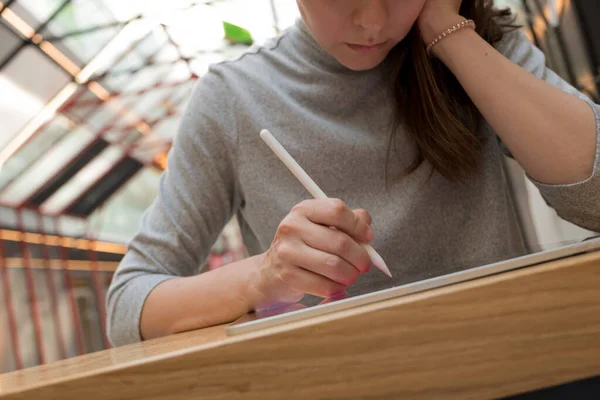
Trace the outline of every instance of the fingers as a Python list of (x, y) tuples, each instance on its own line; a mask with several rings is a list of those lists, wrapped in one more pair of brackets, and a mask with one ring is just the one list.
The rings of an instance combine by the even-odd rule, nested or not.
[(364, 209), (351, 210), (342, 201), (334, 199), (318, 199), (305, 201), (295, 206), (279, 225), (274, 239), (261, 264), (261, 275), (260, 283), (261, 291), (268, 300), (277, 300), (286, 299), (293, 294), (309, 294), (327, 298), (342, 293), (357, 280), (360, 274), (368, 271), (371, 263), (368, 253), (361, 244), (371, 242), (373, 238), (373, 233), (370, 227), (372, 217)]
[(366, 223), (367, 225), (371, 226), (372, 222), (372, 218), (371, 216), (366, 210), (362, 209), (358, 209), (354, 210), (355, 215), (362, 221)]
[(278, 277), (285, 285), (297, 291), (325, 298), (335, 296), (342, 293), (346, 290), (346, 286), (342, 284), (333, 281), (323, 276), (297, 266), (289, 265), (282, 265), (278, 271)]
[(360, 271), (341, 257), (337, 255), (331, 254), (314, 248), (309, 246), (304, 243), (299, 244), (281, 243), (277, 249), (278, 255), (285, 265), (294, 265), (322, 276), (328, 279), (346, 286), (353, 284), (358, 278)]
[[(350, 236), (343, 232), (339, 231), (320, 225), (313, 224), (306, 220), (299, 220), (299, 235), (303, 242), (309, 247), (320, 251), (320, 256), (319, 263), (311, 265), (310, 269), (321, 266), (326, 269), (332, 266), (338, 266), (341, 268), (347, 265), (353, 267), (358, 274), (368, 272), (370, 265), (370, 258), (366, 250)], [(330, 276), (328, 276), (332, 279), (337, 280)]]
[(317, 200), (307, 200), (295, 206), (289, 214), (305, 217), (313, 223), (335, 228), (344, 232), (353, 238), (357, 241), (367, 243), (373, 239), (373, 233), (369, 225), (355, 214), (355, 213), (346, 206), (344, 202), (338, 199), (321, 199)]

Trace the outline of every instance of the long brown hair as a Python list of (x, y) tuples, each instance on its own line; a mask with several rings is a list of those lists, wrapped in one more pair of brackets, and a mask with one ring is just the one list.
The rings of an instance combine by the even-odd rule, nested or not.
[[(427, 54), (416, 23), (408, 37), (397, 45), (390, 53), (386, 59), (393, 87), (393, 91), (398, 111), (397, 118), (390, 141), (392, 146), (398, 126), (402, 124), (417, 146), (417, 157), (407, 170), (407, 174), (415, 171), (423, 161), (429, 162), (435, 171), (452, 181), (463, 181), (478, 168), (480, 157), (480, 142), (476, 135), (480, 114), (476, 107), (451, 71), (440, 61)], [(501, 40), (507, 28), (513, 29), (518, 27), (514, 23), (509, 9), (494, 9), (491, 0), (462, 0), (460, 14), (466, 18), (474, 20), (478, 34), (489, 43), (494, 44)]]

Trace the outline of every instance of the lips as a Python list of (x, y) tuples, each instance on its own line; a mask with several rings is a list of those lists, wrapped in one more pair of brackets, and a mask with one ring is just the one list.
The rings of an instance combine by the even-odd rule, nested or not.
[(363, 52), (371, 52), (379, 50), (384, 47), (384, 46), (386, 42), (382, 42), (372, 45), (366, 45), (354, 44), (348, 43), (348, 46), (352, 49), (356, 51)]

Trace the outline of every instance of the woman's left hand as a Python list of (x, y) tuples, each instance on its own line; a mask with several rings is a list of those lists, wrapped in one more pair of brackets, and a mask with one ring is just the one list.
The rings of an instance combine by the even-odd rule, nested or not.
[(420, 30), (423, 41), (428, 45), (437, 35), (456, 24), (464, 20), (464, 18), (460, 16), (459, 12), (462, 0), (426, 0), (417, 22)]

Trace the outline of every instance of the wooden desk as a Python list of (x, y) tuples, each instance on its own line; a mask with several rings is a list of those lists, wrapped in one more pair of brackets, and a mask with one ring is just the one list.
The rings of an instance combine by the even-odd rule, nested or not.
[(600, 374), (600, 256), (598, 252), (429, 291), (245, 335), (227, 337), (221, 326), (115, 349), (0, 376), (0, 399), (228, 399), (400, 399), (458, 398), (463, 399), (497, 398)]

